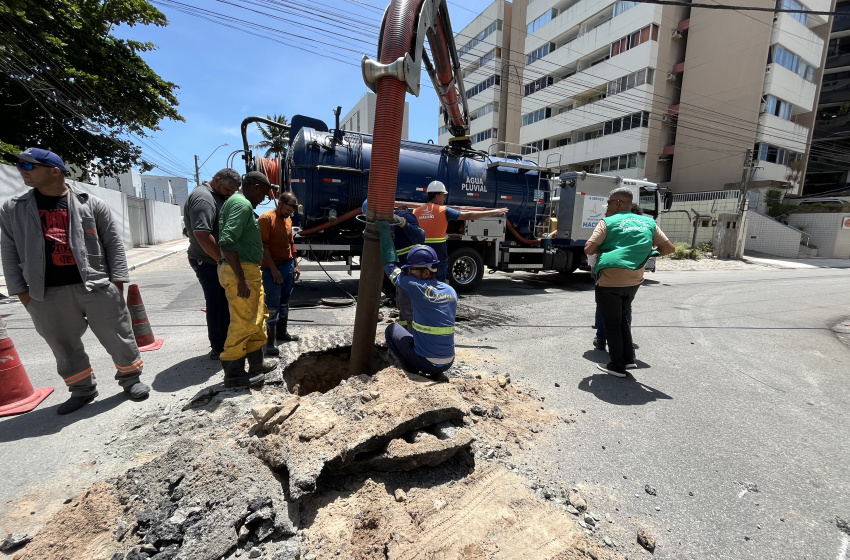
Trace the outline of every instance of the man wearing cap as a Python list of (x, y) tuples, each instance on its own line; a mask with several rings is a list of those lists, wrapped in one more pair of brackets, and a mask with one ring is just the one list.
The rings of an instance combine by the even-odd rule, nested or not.
[(4, 273), (10, 292), (17, 295), (31, 316), (36, 330), (45, 340), (56, 358), (58, 371), (71, 392), (71, 397), (56, 409), (59, 414), (70, 413), (90, 402), (98, 395), (94, 374), (82, 341), (83, 335), (89, 326), (112, 358), (117, 370), (115, 378), (131, 400), (143, 400), (149, 395), (150, 388), (140, 381), (143, 365), (133, 333), (130, 315), (123, 296), (123, 284), (129, 280), (125, 251), (109, 209), (99, 198), (73, 190), (65, 181), (66, 168), (58, 154), (42, 149), (30, 148), (14, 157), (24, 182), (31, 190), (6, 201), (0, 210), (0, 251)]
[[(241, 193), (233, 194), (222, 206), (220, 217), (220, 232), (219, 243), (223, 258), (218, 267), (218, 278), (225, 291), (229, 306), (230, 320), (227, 337), (220, 357), (224, 371), (224, 386), (229, 387), (242, 387), (263, 384), (264, 374), (274, 369), (277, 361), (264, 359), (263, 347), (266, 343), (266, 322), (268, 315), (264, 299), (264, 292), (260, 268), (264, 255), (263, 243), (254, 209), (268, 196), (271, 187), (268, 180), (262, 173), (253, 171), (244, 176)], [(248, 362), (248, 372), (244, 371), (246, 358)]]
[(240, 188), (241, 176), (235, 169), (225, 168), (217, 172), (210, 183), (204, 183), (193, 190), (184, 204), (184, 224), (189, 238), (188, 259), (201, 285), (204, 295), (206, 307), (205, 317), (211, 349), (210, 358), (217, 361), (223, 350), (230, 320), (227, 298), (224, 290), (218, 280), (218, 263), (221, 258), (221, 250), (218, 243), (219, 235), (219, 215), (224, 202)]
[(462, 211), (445, 206), (446, 196), (448, 192), (444, 184), (440, 181), (432, 181), (427, 188), (428, 202), (415, 209), (413, 213), (418, 220), (420, 226), (425, 232), (425, 243), (435, 251), (440, 261), (435, 278), (441, 282), (445, 282), (448, 270), (448, 255), (446, 241), (446, 233), (449, 221), (466, 220), (473, 220), (490, 216), (497, 216), (507, 214), (508, 208), (502, 208), (478, 211)]
[(407, 368), (420, 372), (433, 379), (438, 379), (454, 362), (454, 329), (458, 295), (453, 288), (435, 278), (439, 260), (434, 250), (426, 245), (418, 245), (409, 251), (406, 264), (400, 269), (397, 265), (398, 259), (394, 248), (389, 223), (380, 220), (377, 224), (380, 233), (381, 253), (386, 273), (396, 287), (405, 292), (410, 299), (413, 309), (412, 334), (397, 323), (390, 324), (384, 332), (388, 346), (402, 361)]
[(289, 300), (296, 280), (301, 274), (295, 259), (296, 253), (291, 216), (296, 211), (297, 200), (293, 192), (285, 192), (280, 195), (276, 208), (263, 213), (258, 220), (264, 254), (262, 269), (262, 277), (265, 294), (265, 303), (268, 311), (266, 355), (279, 355), (279, 350), (275, 341), (284, 342), (298, 341), (300, 337), (288, 333)]

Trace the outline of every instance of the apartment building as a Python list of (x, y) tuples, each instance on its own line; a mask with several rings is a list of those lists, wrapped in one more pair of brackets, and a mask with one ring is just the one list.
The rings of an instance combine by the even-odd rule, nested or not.
[[(340, 126), (344, 131), (358, 132), (364, 134), (373, 135), (376, 110), (377, 95), (372, 92), (367, 92), (361, 98), (340, 120)], [(405, 140), (409, 138), (409, 102), (405, 101), (401, 138)]]
[[(521, 80), (524, 63), (524, 28), (526, 0), (517, 0), (512, 3), (505, 0), (496, 0), (455, 36), (455, 42), (461, 65), (461, 75), (466, 94), (469, 112), (472, 147), (478, 150), (497, 152), (518, 150), (520, 117), (518, 100), (520, 96)], [(446, 129), (442, 107), (439, 109), (438, 136), (440, 145), (447, 145), (452, 134)]]
[(803, 194), (809, 195), (850, 189), (850, 116), (850, 0), (841, 0), (836, 3), (834, 11), (848, 14), (834, 16), (830, 33), (814, 130)]
[[(746, 175), (749, 187), (799, 187), (809, 147), (828, 27), (827, 18), (813, 15), (663, 6), (618, 0), (519, 0), (512, 5), (515, 24), (509, 29), (502, 23), (501, 33), (511, 32), (511, 44), (524, 43), (521, 65), (511, 67), (507, 81), (502, 71), (501, 87), (512, 78), (522, 80), (518, 95), (500, 91), (499, 111), (518, 116), (520, 151), (541, 164), (564, 169), (642, 178), (666, 184), (676, 192), (710, 191), (740, 186), (748, 156), (755, 161)], [(473, 43), (488, 21), (512, 7), (494, 2), (455, 39), (459, 47)], [(495, 91), (471, 105), (484, 92), (473, 89), (498, 74), (494, 70), (464, 82), (467, 90), (475, 94), (469, 102), (472, 112), (495, 100)], [(832, 0), (778, 0), (780, 7), (828, 11)], [(777, 0), (736, 0), (735, 5), (774, 7)], [(492, 131), (508, 140), (514, 133), (507, 118), (505, 129)], [(474, 67), (474, 61), (464, 57), (464, 70)], [(519, 11), (525, 11), (525, 26), (520, 26)], [(731, 0), (719, 0), (718, 5), (732, 5)], [(480, 45), (474, 54), (484, 59)], [(491, 39), (488, 48), (501, 44)]]

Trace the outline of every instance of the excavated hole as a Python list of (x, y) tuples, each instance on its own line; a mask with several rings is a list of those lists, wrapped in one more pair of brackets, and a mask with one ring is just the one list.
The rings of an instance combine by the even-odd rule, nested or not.
[[(305, 353), (283, 370), (283, 378), (290, 392), (302, 396), (315, 392), (327, 392), (338, 386), (340, 382), (350, 377), (348, 370), (351, 350), (351, 345), (332, 350)], [(376, 347), (375, 358), (371, 374), (392, 365), (387, 348)]]

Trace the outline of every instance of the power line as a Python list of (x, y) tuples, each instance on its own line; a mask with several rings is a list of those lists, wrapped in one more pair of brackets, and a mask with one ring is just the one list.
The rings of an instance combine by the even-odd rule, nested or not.
[(635, 0), (639, 3), (664, 5), (721, 10), (748, 11), (755, 11), (777, 13), (795, 13), (830, 16), (844, 16), (849, 15), (845, 12), (833, 11), (821, 11), (802, 9), (775, 8), (751, 6), (729, 5), (694, 3), (677, 0)]

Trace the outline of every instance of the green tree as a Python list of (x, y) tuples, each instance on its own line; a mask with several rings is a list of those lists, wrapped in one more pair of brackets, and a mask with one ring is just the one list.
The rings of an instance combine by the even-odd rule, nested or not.
[[(284, 129), (260, 123), (256, 123), (263, 139), (255, 145), (257, 149), (265, 149), (264, 157), (273, 157), (278, 156), (285, 159), (289, 141), (288, 131)], [(267, 119), (286, 125), (288, 122), (286, 115), (275, 115), (266, 116)]]
[(145, 171), (154, 167), (142, 159), (142, 149), (126, 139), (130, 135), (143, 137), (158, 129), (162, 119), (183, 120), (177, 111), (176, 85), (161, 78), (146, 64), (141, 55), (155, 48), (152, 43), (117, 38), (110, 33), (115, 25), (167, 25), (167, 17), (145, 0), (3, 0), (0, 5), (0, 145), (7, 149), (39, 146), (56, 151), (67, 163), (76, 165), (87, 175), (89, 169), (98, 173), (114, 174), (135, 166)]

